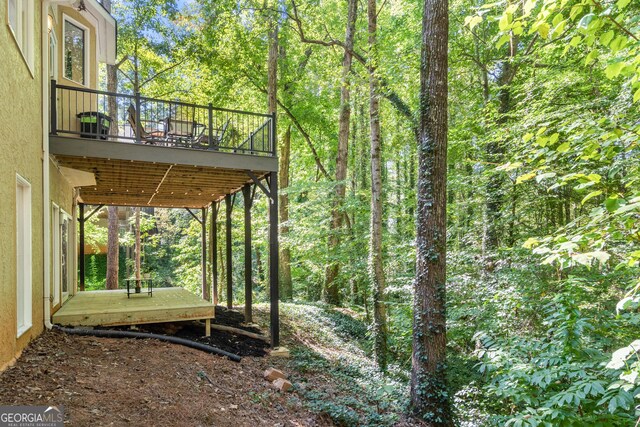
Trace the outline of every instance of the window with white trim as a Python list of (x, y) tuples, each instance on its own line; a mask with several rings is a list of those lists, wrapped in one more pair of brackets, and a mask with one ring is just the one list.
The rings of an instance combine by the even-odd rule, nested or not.
[(7, 7), (8, 25), (15, 40), (30, 71), (33, 73), (35, 44), (34, 35), (34, 1), (14, 0), (8, 0)]
[(52, 263), (53, 275), (52, 287), (53, 305), (55, 306), (60, 303), (61, 291), (61, 265), (62, 261), (61, 252), (61, 221), (60, 223), (61, 210), (57, 205), (53, 204), (52, 209), (52, 249), (53, 259)]
[(69, 19), (65, 17), (64, 24), (64, 77), (70, 80), (83, 85), (87, 84), (86, 72), (87, 68), (87, 60), (86, 49), (88, 45), (87, 40), (87, 30)]
[(17, 174), (16, 183), (16, 252), (17, 256), (16, 263), (17, 327), (17, 336), (19, 337), (32, 327), (32, 240), (31, 217), (31, 187), (28, 181)]

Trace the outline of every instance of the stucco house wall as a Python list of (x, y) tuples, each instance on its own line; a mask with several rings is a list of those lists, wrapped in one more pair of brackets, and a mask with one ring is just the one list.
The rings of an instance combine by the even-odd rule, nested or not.
[[(2, 56), (0, 63), (0, 91), (2, 98), (0, 106), (0, 179), (0, 253), (3, 259), (0, 265), (0, 369), (10, 363), (29, 342), (43, 330), (43, 244), (42, 191), (43, 186), (42, 167), (43, 156), (42, 145), (42, 104), (41, 47), (40, 32), (41, 14), (40, 1), (28, 0), (34, 2), (34, 62), (32, 70), (29, 69), (8, 26), (7, 1), (0, 4), (0, 49)], [(30, 183), (31, 188), (32, 272), (32, 327), (17, 339), (17, 325), (16, 216), (16, 173)]]

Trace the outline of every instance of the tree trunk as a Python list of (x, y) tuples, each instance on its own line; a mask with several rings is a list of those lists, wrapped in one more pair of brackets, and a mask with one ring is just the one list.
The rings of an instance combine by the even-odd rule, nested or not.
[(141, 251), (142, 247), (141, 243), (140, 220), (141, 213), (138, 206), (135, 210), (135, 270), (136, 292), (140, 292), (141, 284), (140, 286), (141, 274)]
[(106, 288), (107, 289), (118, 289), (119, 259), (119, 231), (118, 208), (114, 206), (108, 206), (108, 233), (107, 256)]
[(336, 256), (339, 252), (340, 238), (344, 215), (343, 208), (346, 190), (345, 181), (347, 177), (349, 136), (351, 111), (350, 92), (350, 77), (353, 55), (353, 51), (357, 13), (357, 0), (349, 0), (344, 53), (342, 65), (341, 94), (339, 121), (338, 146), (336, 162), (335, 192), (332, 205), (330, 229), (328, 243), (329, 262), (325, 271), (324, 298), (327, 303), (340, 305), (340, 294), (337, 280), (340, 269), (340, 263), (336, 260)]
[(411, 407), (413, 412), (432, 426), (453, 426), (446, 382), (446, 208), (447, 138), (448, 4), (447, 0), (424, 0), (420, 77), (418, 148), (418, 191), (416, 237), (417, 241), (416, 274), (414, 285), (414, 313), (411, 382)]
[[(225, 259), (223, 255), (223, 249), (221, 244), (218, 248), (218, 257), (220, 276), (220, 283), (226, 283), (226, 278)], [(222, 301), (224, 294), (224, 287), (219, 285), (218, 290), (218, 301)]]
[[(108, 114), (112, 119), (110, 123), (109, 135), (118, 135), (118, 118), (117, 99), (113, 96), (107, 97), (108, 109)], [(107, 71), (107, 91), (113, 93), (117, 93), (117, 81), (118, 65), (107, 65), (106, 69)]]
[[(282, 239), (286, 242), (290, 229), (288, 224), (289, 218), (289, 198), (286, 190), (289, 185), (290, 148), (291, 136), (291, 124), (286, 129), (279, 151), (279, 212), (281, 228), (280, 231)], [(293, 297), (291, 267), (291, 255), (289, 245), (281, 245), (279, 257), (280, 271), (280, 283), (281, 291), (280, 295), (283, 300), (291, 300)]]
[(277, 16), (273, 18), (272, 28), (269, 34), (269, 41), (270, 43), (268, 55), (268, 87), (267, 91), (268, 101), (268, 112), (272, 114), (277, 112), (277, 82), (278, 60), (278, 27)]
[(386, 370), (387, 364), (387, 331), (385, 301), (385, 280), (383, 268), (382, 247), (382, 225), (383, 207), (382, 168), (379, 111), (379, 83), (377, 73), (377, 42), (376, 38), (377, 26), (377, 11), (376, 0), (368, 0), (368, 39), (370, 54), (369, 80), (370, 92), (370, 148), (371, 170), (371, 217), (370, 224), (371, 230), (369, 260), (369, 268), (370, 278), (373, 295), (374, 323), (373, 327), (374, 335), (374, 350), (376, 361), (382, 370)]
[[(486, 197), (482, 248), (485, 271), (492, 270), (494, 263), (492, 253), (498, 248), (500, 241), (500, 232), (503, 228), (501, 221), (501, 211), (503, 204), (503, 190), (504, 178), (501, 172), (492, 171), (486, 186)], [(499, 103), (498, 110), (498, 117), (496, 121), (498, 126), (504, 125), (508, 119), (507, 114), (511, 108), (511, 96), (510, 85), (513, 80), (517, 69), (511, 60), (517, 53), (518, 38), (512, 35), (507, 59), (501, 63), (500, 70), (496, 82), (499, 87), (497, 97)], [(504, 152), (504, 147), (501, 141), (493, 139), (486, 147), (486, 161), (495, 165), (499, 165), (503, 162)]]

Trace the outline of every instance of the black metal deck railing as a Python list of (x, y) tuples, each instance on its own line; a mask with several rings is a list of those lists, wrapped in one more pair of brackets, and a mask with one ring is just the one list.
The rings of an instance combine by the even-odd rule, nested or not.
[(148, 144), (171, 147), (229, 152), (265, 156), (275, 156), (274, 144), (275, 124), (273, 115), (214, 107), (210, 104), (202, 105), (143, 97), (138, 94), (132, 95), (60, 85), (53, 79), (51, 85), (51, 110), (50, 133), (56, 135), (96, 139), (114, 142)]

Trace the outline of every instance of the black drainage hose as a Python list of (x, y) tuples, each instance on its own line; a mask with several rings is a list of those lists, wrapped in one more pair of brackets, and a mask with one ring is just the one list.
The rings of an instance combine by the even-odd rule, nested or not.
[(217, 354), (228, 358), (233, 361), (237, 362), (241, 362), (241, 357), (217, 348), (186, 339), (176, 337), (157, 334), (137, 332), (128, 331), (110, 330), (80, 329), (68, 328), (54, 325), (54, 329), (62, 331), (69, 334), (86, 336), (90, 336), (114, 338), (156, 339), (162, 341), (182, 345), (210, 353)]

